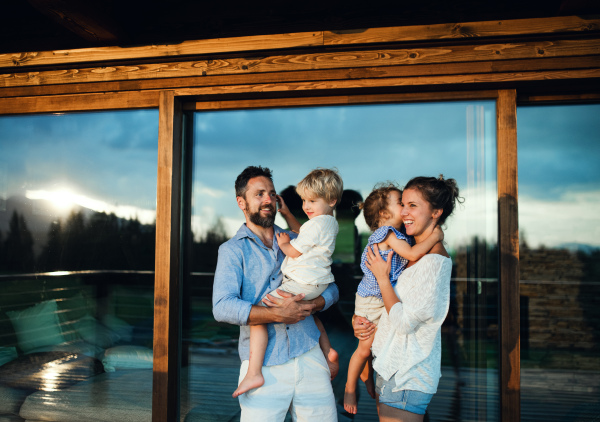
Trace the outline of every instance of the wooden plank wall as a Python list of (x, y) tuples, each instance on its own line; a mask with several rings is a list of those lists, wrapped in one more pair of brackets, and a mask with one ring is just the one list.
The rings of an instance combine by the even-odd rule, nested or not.
[(141, 108), (160, 108), (156, 264), (154, 421), (177, 420), (177, 370), (179, 325), (179, 245), (181, 178), (181, 110), (220, 109), (412, 101), (434, 101), (485, 98), (498, 98), (498, 173), (501, 264), (501, 405), (503, 421), (519, 421), (519, 391), (518, 250), (516, 148), (516, 98), (529, 102), (546, 101), (600, 101), (600, 19), (573, 17), (462, 23), (392, 28), (378, 28), (338, 32), (329, 31), (190, 41), (175, 45), (160, 45), (126, 48), (113, 47), (0, 55), (0, 115)]

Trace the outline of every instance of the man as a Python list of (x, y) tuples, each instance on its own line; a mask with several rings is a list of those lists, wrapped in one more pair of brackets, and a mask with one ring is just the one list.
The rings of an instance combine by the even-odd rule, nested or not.
[(240, 379), (244, 377), (248, 367), (249, 351), (249, 325), (268, 324), (269, 343), (265, 354), (263, 372), (265, 384), (239, 396), (242, 421), (283, 421), (289, 409), (295, 421), (337, 421), (337, 414), (330, 379), (330, 367), (335, 368), (337, 362), (327, 361), (319, 346), (320, 333), (311, 314), (330, 306), (338, 300), (338, 290), (333, 282), (318, 298), (311, 301), (302, 301), (303, 295), (295, 296), (279, 291), (283, 299), (267, 295), (264, 306), (257, 305), (266, 293), (275, 289), (281, 284), (282, 278), (280, 268), (285, 256), (278, 247), (275, 234), (284, 230), (274, 225), (276, 213), (277, 195), (273, 185), (271, 172), (268, 168), (249, 166), (237, 178), (235, 184), (237, 204), (244, 214), (246, 222), (233, 238), (220, 246), (213, 291), (213, 312), (216, 320), (240, 325), (239, 351), (241, 360)]

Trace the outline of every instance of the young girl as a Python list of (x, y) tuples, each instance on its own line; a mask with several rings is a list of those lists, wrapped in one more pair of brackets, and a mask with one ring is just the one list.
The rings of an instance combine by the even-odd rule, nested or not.
[[(401, 216), (402, 206), (401, 199), (402, 191), (392, 184), (386, 184), (375, 188), (361, 205), (366, 222), (373, 233), (369, 238), (361, 259), (361, 265), (364, 275), (357, 289), (355, 308), (355, 315), (364, 317), (377, 324), (382, 313), (385, 309), (380, 289), (374, 276), (365, 264), (368, 249), (377, 244), (382, 257), (385, 261), (390, 251), (397, 252), (392, 256), (390, 279), (393, 285), (409, 261), (415, 261), (422, 257), (435, 245), (443, 239), (443, 231), (436, 226), (425, 241), (414, 246), (414, 239), (400, 231), (404, 221)], [(359, 341), (358, 347), (350, 359), (344, 397), (344, 407), (347, 412), (353, 414), (357, 413), (356, 388), (359, 376), (365, 383), (369, 394), (375, 399), (375, 392), (372, 374), (371, 357), (371, 347), (374, 335), (367, 339)], [(411, 225), (408, 220), (404, 225)]]
[[(305, 294), (304, 300), (310, 300), (320, 296), (330, 283), (335, 282), (331, 270), (332, 256), (339, 228), (333, 212), (341, 198), (343, 190), (343, 182), (337, 171), (329, 169), (316, 169), (311, 172), (297, 185), (296, 190), (303, 200), (303, 209), (309, 220), (301, 226), (285, 205), (281, 197), (278, 199), (281, 205), (280, 212), (293, 232), (299, 232), (298, 237), (292, 240), (286, 232), (276, 233), (277, 243), (280, 249), (286, 256), (281, 268), (283, 280), (279, 289), (296, 295)], [(265, 325), (255, 325), (250, 327), (250, 354), (248, 371), (233, 395), (233, 398), (264, 384), (262, 367), (268, 342), (267, 329)], [(330, 368), (332, 360), (337, 362), (337, 352), (332, 348), (321, 321), (314, 316), (315, 323), (321, 332), (319, 343)], [(274, 290), (270, 296), (282, 297)]]

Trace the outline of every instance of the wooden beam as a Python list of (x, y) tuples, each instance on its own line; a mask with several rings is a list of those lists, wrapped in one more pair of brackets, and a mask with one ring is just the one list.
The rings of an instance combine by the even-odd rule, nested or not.
[(306, 47), (323, 46), (323, 32), (310, 32), (281, 34), (188, 41), (177, 44), (157, 45), (150, 45), (138, 47), (104, 47), (36, 52), (28, 52), (0, 54), (0, 68), (5, 68), (74, 64), (89, 62), (109, 62), (171, 57), (228, 53), (246, 51), (254, 51)]
[(435, 41), (462, 38), (471, 38), (510, 37), (541, 34), (579, 34), (600, 31), (600, 19), (586, 19), (575, 16), (546, 18), (481, 22), (459, 23), (420, 26), (362, 29), (352, 31), (328, 32), (314, 32), (296, 33), (188, 41), (178, 44), (135, 47), (105, 47), (35, 52), (27, 52), (0, 54), (0, 68), (52, 66), (90, 62), (113, 62), (121, 60), (130, 60), (214, 54), (248, 51), (286, 49), (290, 48), (361, 44)]
[(201, 76), (135, 80), (83, 83), (21, 86), (17, 87), (0, 88), (0, 97), (39, 96), (143, 90), (164, 90), (225, 85), (242, 85), (271, 83), (275, 81), (282, 83), (308, 81), (371, 79), (378, 79), (395, 77), (459, 75), (490, 73), (507, 73), (511, 72), (600, 68), (600, 55), (596, 56), (573, 57), (568, 60), (558, 57), (517, 60), (448, 63), (444, 65), (430, 64), (403, 66), (365, 67), (346, 69), (323, 69), (268, 73)]
[(504, 37), (511, 37), (527, 35), (581, 33), (600, 31), (600, 19), (587, 19), (577, 16), (565, 16), (561, 17), (530, 19), (522, 19), (498, 21), (475, 22), (412, 26), (375, 28), (361, 30), (339, 31), (324, 31), (324, 45), (333, 45), (364, 44), (399, 42), (473, 38)]
[[(267, 92), (285, 94), (292, 92), (305, 92), (342, 89), (405, 87), (460, 85), (470, 85), (540, 81), (552, 80), (595, 79), (600, 78), (600, 68), (550, 71), (447, 75), (398, 78), (378, 78), (327, 80), (321, 80), (302, 82), (288, 82), (209, 86), (196, 88), (178, 88), (173, 90), (178, 96), (215, 96), (235, 94), (244, 95)], [(158, 107), (159, 90), (145, 90), (143, 91), (130, 91), (99, 93), (17, 97), (0, 97), (0, 114), (42, 113), (118, 109), (153, 108)]]
[(493, 90), (489, 91), (441, 92), (427, 93), (420, 92), (416, 93), (382, 94), (364, 95), (350, 95), (311, 97), (260, 99), (186, 102), (183, 109), (196, 111), (205, 110), (248, 109), (259, 108), (315, 106), (361, 104), (390, 103), (413, 102), (446, 101), (493, 99), (497, 99), (497, 91)]
[(159, 132), (158, 155), (157, 194), (155, 270), (154, 321), (154, 347), (152, 422), (179, 421), (181, 318), (182, 283), (180, 267), (182, 176), (182, 107), (172, 91), (164, 91), (160, 93), (159, 110)]
[(580, 56), (596, 57), (600, 63), (600, 38), (588, 40), (572, 40), (534, 41), (504, 44), (458, 45), (441, 47), (352, 51), (281, 55), (249, 58), (228, 58), (169, 63), (160, 63), (52, 70), (0, 74), (0, 87), (7, 87), (115, 81), (128, 80), (262, 73), (330, 69), (355, 69), (365, 67), (376, 67), (436, 64), (462, 64), (466, 68), (465, 63), (488, 62), (501, 62), (507, 60), (522, 60), (546, 58), (562, 58), (567, 62)]
[(516, 90), (500, 90), (497, 101), (497, 162), (498, 184), (499, 248), (500, 277), (499, 282), (499, 337), (500, 350), (499, 373), (501, 422), (518, 422), (520, 418), (520, 313), (518, 203), (517, 150), (517, 129)]
[(563, 104), (568, 103), (600, 102), (600, 93), (596, 92), (585, 92), (587, 93), (573, 94), (549, 94), (521, 95), (518, 96), (518, 102), (520, 105), (524, 104), (559, 103)]
[(36, 9), (67, 29), (76, 34), (81, 38), (87, 41), (97, 43), (114, 43), (118, 41), (124, 42), (123, 37), (116, 28), (117, 27), (113, 20), (104, 10), (105, 5), (101, 2), (97, 2), (65, 0), (26, 0)]
[(49, 113), (83, 111), (110, 110), (153, 108), (158, 107), (159, 91), (145, 91), (141, 92), (123, 92), (113, 93), (70, 95), (39, 97), (22, 97), (0, 98), (0, 115), (9, 115), (29, 113)]
[(502, 83), (529, 82), (535, 81), (584, 79), (591, 78), (600, 78), (600, 68), (593, 69), (534, 72), (519, 72), (464, 75), (451, 75), (424, 77), (345, 80), (262, 84), (176, 89), (176, 95), (187, 96), (234, 94), (275, 93), (313, 91), (341, 89), (408, 87), (460, 85), (473, 84), (471, 85)]

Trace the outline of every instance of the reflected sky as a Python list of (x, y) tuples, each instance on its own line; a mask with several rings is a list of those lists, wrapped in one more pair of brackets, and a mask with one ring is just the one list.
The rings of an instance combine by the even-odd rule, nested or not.
[(519, 191), (519, 224), (522, 235), (531, 247), (582, 244), (600, 247), (600, 104), (586, 105), (520, 107), (517, 111), (518, 137)]
[[(344, 180), (344, 188), (359, 191), (364, 199), (378, 182), (393, 181), (402, 186), (412, 177), (421, 175), (455, 177), (465, 197), (471, 197), (455, 218), (460, 223), (449, 221), (448, 228), (457, 243), (475, 234), (494, 242), (496, 229), (494, 202), (496, 197), (495, 169), (495, 106), (493, 101), (469, 102), (324, 107), (268, 110), (248, 110), (221, 112), (199, 112), (195, 114), (195, 146), (193, 214), (197, 217), (194, 226), (199, 233), (218, 217), (222, 218), (230, 234), (234, 233), (244, 219), (235, 202), (233, 183), (238, 173), (247, 165), (262, 165), (273, 169), (275, 186), (279, 191), (298, 182), (312, 169), (318, 167), (336, 167)], [(360, 231), (369, 232), (361, 215), (356, 221)], [(279, 217), (278, 224), (286, 224)], [(467, 228), (467, 215), (471, 221)]]
[(137, 110), (131, 111), (38, 115), (0, 117), (0, 197), (5, 199), (15, 195), (25, 196), (31, 199), (47, 199), (60, 211), (66, 211), (75, 204), (98, 211), (112, 212), (125, 218), (137, 215), (141, 222), (153, 223), (156, 206), (156, 174), (158, 131), (158, 110)]
[[(402, 185), (415, 175), (443, 175), (456, 178), (467, 201), (460, 211), (470, 221), (460, 221), (460, 213), (448, 225), (463, 227), (456, 238), (475, 232), (488, 236), (495, 229), (488, 217), (494, 213), (495, 175), (493, 144), (495, 140), (495, 114), (493, 102), (458, 102), (232, 111), (195, 113), (194, 192), (193, 204), (196, 232), (202, 232), (221, 216), (231, 233), (243, 219), (235, 203), (233, 181), (244, 166), (259, 164), (273, 168), (277, 190), (296, 184), (311, 169), (317, 167), (337, 167), (344, 178), (346, 188), (357, 190), (365, 197), (377, 182), (392, 180)], [(43, 197), (67, 208), (74, 203), (130, 217), (135, 214), (144, 222), (153, 222), (156, 205), (156, 175), (158, 110), (129, 111), (0, 117), (0, 199), (15, 195)], [(519, 224), (530, 245), (556, 246), (571, 242), (600, 246), (600, 165), (600, 105), (525, 107), (518, 108), (519, 188)], [(365, 230), (363, 219), (359, 216), (358, 225)], [(570, 224), (557, 224), (558, 217)]]

